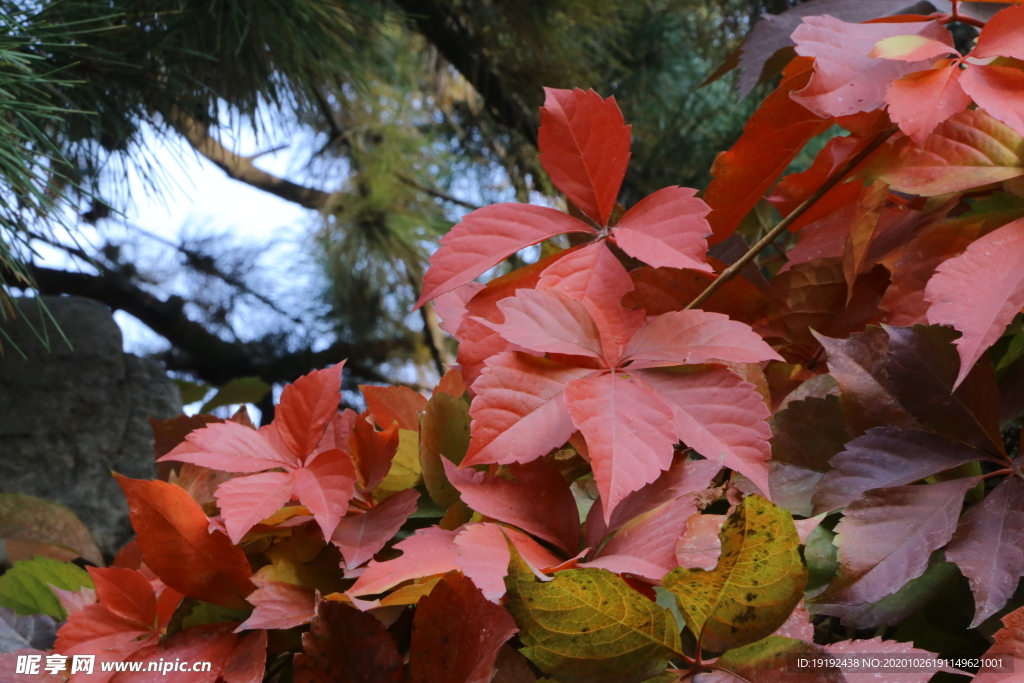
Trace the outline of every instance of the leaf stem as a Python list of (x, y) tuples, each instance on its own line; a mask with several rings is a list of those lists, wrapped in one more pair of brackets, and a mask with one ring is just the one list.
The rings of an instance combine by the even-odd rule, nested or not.
[(952, 5), (952, 12), (950, 16), (950, 22), (957, 22), (973, 26), (979, 28), (985, 28), (985, 22), (969, 17), (961, 16), (959, 13), (959, 4), (958, 0), (953, 0)]
[(1007, 468), (992, 472), (991, 472), (982, 476), (982, 479), (987, 479), (991, 477), (1003, 475), (1007, 475), (1012, 474), (1012, 469)]
[(834, 173), (811, 195), (746, 252), (743, 256), (721, 273), (705, 290), (686, 306), (685, 310), (694, 309), (706, 300), (719, 288), (734, 277), (766, 247), (830, 190), (841, 182), (857, 166), (889, 139), (898, 130), (898, 126), (893, 125), (880, 133), (875, 139)]

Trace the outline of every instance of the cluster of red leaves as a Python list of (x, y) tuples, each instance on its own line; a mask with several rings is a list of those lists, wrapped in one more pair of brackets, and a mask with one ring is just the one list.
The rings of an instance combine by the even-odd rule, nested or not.
[[(728, 516), (748, 493), (761, 493), (789, 511), (817, 584), (774, 603), (792, 611), (771, 637), (724, 654), (706, 680), (786, 680), (784, 653), (922, 653), (909, 645), (873, 639), (816, 645), (810, 618), (834, 618), (853, 630), (900, 626), (946, 589), (950, 570), (967, 578), (974, 601), (963, 630), (1004, 615), (992, 652), (1012, 654), (1024, 667), (1024, 618), (1013, 596), (1024, 573), (1024, 462), (1005, 446), (999, 422), (1024, 413), (1024, 334), (1008, 326), (1024, 306), (1024, 210), (1018, 178), (1024, 174), (1024, 5), (996, 12), (966, 56), (955, 50), (946, 15), (889, 17), (857, 24), (803, 10), (792, 37), (797, 55), (732, 149), (719, 156), (703, 201), (689, 188), (665, 187), (625, 210), (616, 203), (630, 156), (630, 132), (614, 99), (583, 91), (547, 90), (538, 141), (541, 162), (570, 209), (503, 203), (471, 212), (442, 240), (426, 275), (419, 306), (434, 299), (445, 329), (459, 341), (458, 369), (446, 374), (429, 400), (404, 387), (361, 387), (367, 411), (339, 410), (343, 364), (309, 374), (283, 390), (274, 422), (257, 428), (245, 419), (184, 418), (156, 424), (163, 482), (120, 479), (139, 538), (111, 569), (92, 569), (96, 600), (66, 598), (70, 617), (59, 633), (57, 651), (143, 661), (174, 657), (221, 662), (204, 680), (240, 683), (262, 679), (268, 648), (297, 681), (488, 681), (496, 667), (507, 681), (534, 681), (537, 674), (508, 643), (516, 633), (536, 643), (541, 620), (514, 620), (505, 607), (518, 565), (556, 586), (595, 569), (651, 600), (668, 573), (713, 571), (720, 563)], [(760, 201), (786, 217), (796, 244), (723, 284), (696, 309), (689, 306), (725, 266), (707, 252), (735, 261), (741, 222)], [(475, 280), (519, 250), (543, 242), (549, 247), (539, 261), (481, 284)], [(829, 140), (806, 171), (782, 175), (808, 142), (836, 125), (850, 133)], [(567, 669), (527, 646), (523, 651), (546, 674)], [(579, 648), (598, 661), (607, 645), (585, 639)], [(1009, 683), (1010, 675), (983, 669), (977, 681)], [(837, 670), (814, 680), (860, 681)], [(557, 250), (550, 239), (571, 234), (573, 247)], [(691, 664), (702, 669), (700, 628)], [(743, 619), (759, 619), (752, 603)]]

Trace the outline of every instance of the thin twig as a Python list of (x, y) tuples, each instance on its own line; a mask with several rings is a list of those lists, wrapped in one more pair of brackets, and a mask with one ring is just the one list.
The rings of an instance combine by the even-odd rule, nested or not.
[(419, 191), (444, 201), (456, 204), (472, 210), (477, 210), (481, 208), (480, 206), (453, 196), (435, 188), (429, 187), (404, 176), (400, 175), (398, 177), (401, 182)]
[(722, 272), (703, 292), (687, 305), (685, 310), (694, 309), (709, 298), (715, 291), (734, 277), (766, 247), (830, 190), (837, 185), (864, 160), (884, 143), (898, 130), (898, 126), (894, 125), (882, 132), (868, 145), (833, 174), (809, 197), (780, 222), (738, 260)]

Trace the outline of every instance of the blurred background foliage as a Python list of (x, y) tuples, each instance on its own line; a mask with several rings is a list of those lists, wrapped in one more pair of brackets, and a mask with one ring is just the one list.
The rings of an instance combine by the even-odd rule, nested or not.
[[(242, 376), (280, 384), (318, 366), (351, 357), (346, 380), (428, 383), (452, 353), (430, 310), (409, 316), (432, 246), (468, 209), (499, 201), (561, 203), (538, 165), (536, 145), (537, 108), (543, 103), (542, 87), (592, 87), (604, 96), (615, 95), (634, 131), (633, 157), (621, 199), (627, 205), (664, 185), (705, 186), (714, 155), (732, 144), (763, 92), (737, 102), (730, 77), (698, 88), (763, 12), (779, 13), (797, 2), (789, 0), (0, 0), (0, 288), (5, 315), (14, 315), (12, 292), (89, 295), (136, 317), (168, 342), (160, 357), (180, 377), (218, 385)], [(172, 242), (140, 230), (128, 237), (106, 230), (132, 202), (129, 177), (141, 178), (148, 194), (188, 192), (167, 182), (164, 161), (153, 150), (159, 136), (186, 143), (233, 179), (307, 208), (311, 215), (293, 264), (302, 286), (282, 287), (251, 266), (257, 245), (202, 234)], [(244, 129), (263, 141), (285, 140), (302, 165), (286, 179), (261, 171), (258, 156), (239, 156), (229, 140)], [(43, 267), (34, 251), (41, 244), (70, 256), (75, 267)], [(156, 262), (141, 245), (156, 240), (176, 256)], [(87, 246), (75, 238), (86, 228), (100, 236)]]

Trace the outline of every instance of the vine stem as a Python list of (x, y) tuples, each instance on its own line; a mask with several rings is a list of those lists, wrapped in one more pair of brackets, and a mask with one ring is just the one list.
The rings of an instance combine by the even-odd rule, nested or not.
[(953, 0), (952, 5), (952, 12), (950, 16), (952, 22), (957, 22), (973, 26), (979, 28), (984, 28), (986, 23), (971, 17), (960, 16), (959, 12), (959, 4), (958, 0)]
[(893, 125), (882, 132), (863, 149), (830, 176), (817, 190), (780, 222), (733, 264), (725, 269), (705, 290), (686, 306), (685, 310), (694, 309), (704, 302), (718, 289), (734, 277), (764, 249), (828, 192), (843, 180), (862, 162), (897, 132), (899, 126)]

